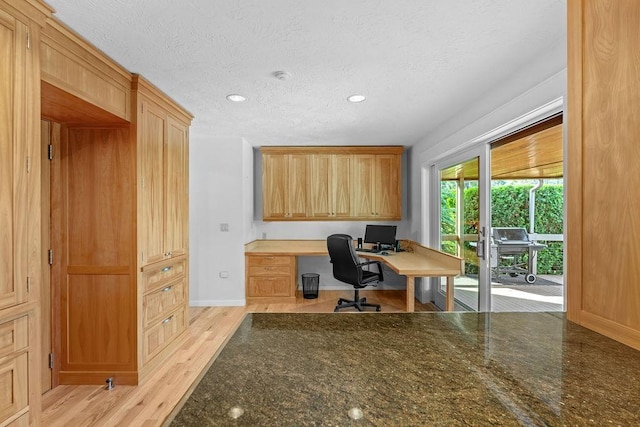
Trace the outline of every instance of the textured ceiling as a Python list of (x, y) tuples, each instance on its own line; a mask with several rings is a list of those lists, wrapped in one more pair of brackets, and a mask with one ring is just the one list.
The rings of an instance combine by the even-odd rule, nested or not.
[[(252, 145), (365, 145), (390, 144), (411, 145), (437, 126), (539, 57), (543, 60), (546, 51), (565, 40), (565, 0), (159, 0), (50, 0), (58, 18), (129, 70), (139, 72), (195, 115), (191, 137), (237, 136), (246, 138)], [(357, 105), (346, 102), (347, 96), (355, 93), (367, 95), (367, 100)], [(232, 92), (248, 97), (245, 103), (231, 103), (224, 98)], [(277, 80), (272, 73), (284, 69), (293, 76), (287, 81)]]

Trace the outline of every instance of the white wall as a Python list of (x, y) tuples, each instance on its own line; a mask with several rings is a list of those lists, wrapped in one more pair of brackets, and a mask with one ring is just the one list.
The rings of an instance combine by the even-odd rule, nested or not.
[[(244, 305), (244, 241), (253, 238), (251, 224), (251, 210), (246, 206), (252, 204), (253, 178), (253, 160), (251, 147), (241, 138), (225, 138), (197, 139), (190, 139), (190, 306)], [(219, 226), (224, 223), (228, 225), (229, 232), (223, 232)], [(224, 271), (229, 276), (223, 279)]]

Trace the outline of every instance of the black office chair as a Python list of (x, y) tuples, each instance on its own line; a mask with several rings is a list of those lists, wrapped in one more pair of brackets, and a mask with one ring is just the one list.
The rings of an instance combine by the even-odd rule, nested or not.
[[(352, 237), (345, 234), (333, 234), (327, 238), (327, 246), (331, 262), (333, 265), (333, 275), (338, 280), (352, 285), (355, 291), (354, 300), (340, 298), (337, 305), (333, 311), (336, 312), (343, 308), (351, 307), (355, 307), (358, 311), (362, 311), (363, 307), (375, 307), (378, 312), (381, 310), (380, 305), (367, 303), (365, 298), (359, 298), (359, 290), (374, 282), (383, 281), (383, 274), (381, 262), (377, 261), (360, 262), (355, 252)], [(362, 266), (377, 264), (378, 272), (364, 270)]]

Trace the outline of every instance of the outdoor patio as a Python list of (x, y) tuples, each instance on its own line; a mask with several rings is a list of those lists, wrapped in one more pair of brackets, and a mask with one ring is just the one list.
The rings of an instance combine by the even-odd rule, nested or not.
[[(521, 276), (514, 278), (502, 275), (498, 278), (492, 278), (491, 294), (492, 306), (492, 312), (536, 312), (563, 311), (563, 276), (551, 275), (540, 275), (534, 284), (527, 284)], [(458, 280), (462, 283), (456, 283), (454, 294), (456, 299), (470, 307), (476, 307), (478, 299), (478, 288), (474, 279)]]

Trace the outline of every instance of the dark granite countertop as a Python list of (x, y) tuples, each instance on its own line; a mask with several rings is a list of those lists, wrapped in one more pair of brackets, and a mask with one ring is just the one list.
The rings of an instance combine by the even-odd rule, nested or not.
[[(248, 315), (212, 365), (174, 420), (172, 425), (313, 426), (373, 425), (381, 426), (484, 425), (571, 425), (640, 425), (640, 352), (565, 320), (564, 314), (528, 313), (282, 314), (262, 313)], [(350, 418), (349, 411), (363, 416), (356, 420)]]

